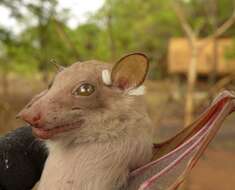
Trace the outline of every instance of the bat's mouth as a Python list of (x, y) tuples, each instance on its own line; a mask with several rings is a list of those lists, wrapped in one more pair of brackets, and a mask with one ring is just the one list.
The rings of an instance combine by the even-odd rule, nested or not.
[(53, 137), (58, 134), (66, 132), (79, 128), (83, 122), (83, 120), (82, 120), (72, 123), (61, 125), (55, 127), (50, 129), (44, 129), (46, 128), (32, 126), (32, 130), (34, 135), (39, 138), (44, 140), (49, 139)]

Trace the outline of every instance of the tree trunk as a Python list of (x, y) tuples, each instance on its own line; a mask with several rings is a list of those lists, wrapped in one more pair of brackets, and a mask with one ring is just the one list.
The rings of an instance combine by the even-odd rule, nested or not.
[(8, 75), (8, 71), (4, 70), (2, 73), (2, 98), (4, 98), (8, 96), (9, 94), (9, 88)]
[(114, 60), (116, 59), (116, 48), (113, 32), (113, 27), (112, 20), (112, 16), (111, 9), (108, 13), (107, 18), (107, 30), (109, 38), (110, 44), (111, 55), (111, 59)]
[(75, 58), (79, 60), (80, 58), (80, 54), (79, 56), (78, 50), (76, 45), (68, 34), (67, 34), (65, 29), (60, 22), (55, 19), (54, 21), (55, 23), (55, 28), (57, 32), (65, 44), (66, 44), (68, 48), (72, 48), (70, 49), (74, 52), (72, 53), (77, 57)]
[[(191, 48), (191, 53), (190, 62), (188, 67), (187, 78), (187, 90), (186, 95), (185, 110), (184, 127), (186, 127), (190, 124), (191, 124), (194, 118), (194, 92), (197, 79), (197, 65), (199, 50), (198, 44), (196, 39), (189, 39), (189, 43)], [(180, 186), (180, 190), (184, 190), (188, 189), (190, 183), (189, 178), (188, 180), (183, 182), (184, 183)]]
[(191, 58), (190, 63), (188, 68), (187, 79), (187, 90), (186, 94), (185, 113), (185, 127), (193, 121), (194, 105), (194, 90), (197, 78), (197, 69), (198, 51), (198, 46), (196, 41), (192, 41), (191, 43), (190, 41), (191, 47)]
[(213, 47), (211, 48), (213, 48), (212, 53), (213, 51), (212, 55), (213, 55), (212, 61), (212, 65), (209, 78), (209, 82), (211, 85), (215, 84), (217, 76), (218, 64), (218, 42), (217, 38), (214, 38), (212, 42), (213, 43)]
[(7, 122), (7, 117), (6, 113), (7, 114), (6, 110), (8, 106), (7, 97), (8, 99), (9, 93), (9, 84), (8, 75), (9, 73), (7, 69), (3, 69), (1, 80), (2, 84), (2, 93), (0, 99), (1, 97), (0, 102), (0, 127), (7, 124), (8, 120)]

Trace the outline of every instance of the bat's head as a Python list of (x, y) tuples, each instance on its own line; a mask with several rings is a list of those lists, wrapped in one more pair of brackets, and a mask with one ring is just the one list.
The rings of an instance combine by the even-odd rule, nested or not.
[(83, 142), (111, 135), (117, 135), (123, 128), (118, 126), (118, 122), (123, 122), (136, 115), (141, 115), (142, 106), (140, 106), (138, 95), (142, 95), (144, 90), (142, 84), (145, 80), (148, 69), (148, 61), (145, 55), (139, 53), (135, 53), (121, 58), (114, 66), (96, 61), (89, 61), (76, 63), (58, 72), (49, 88), (45, 90), (31, 100), (19, 114), (19, 116), (28, 123), (32, 125), (34, 134), (42, 139), (57, 139), (68, 136), (76, 136), (77, 140)]

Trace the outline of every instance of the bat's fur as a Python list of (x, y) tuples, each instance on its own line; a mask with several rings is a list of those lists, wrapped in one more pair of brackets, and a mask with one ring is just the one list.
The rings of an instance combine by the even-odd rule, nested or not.
[[(115, 190), (124, 189), (128, 182), (128, 176), (130, 171), (150, 161), (152, 157), (152, 125), (140, 96), (131, 96), (127, 91), (105, 85), (102, 80), (102, 71), (106, 69), (111, 70), (111, 65), (101, 63), (97, 61), (90, 61), (74, 64), (58, 73), (51, 88), (33, 100), (20, 114), (22, 118), (29, 122), (45, 129), (52, 129), (56, 126), (72, 126), (77, 128), (66, 132), (53, 135), (47, 142), (49, 149), (49, 156), (46, 162), (39, 186), (39, 190), (63, 190), (67, 189), (72, 190)], [(96, 91), (90, 97), (73, 97), (71, 93), (75, 87), (83, 81), (94, 84)], [(35, 116), (40, 115), (40, 121), (33, 123)]]

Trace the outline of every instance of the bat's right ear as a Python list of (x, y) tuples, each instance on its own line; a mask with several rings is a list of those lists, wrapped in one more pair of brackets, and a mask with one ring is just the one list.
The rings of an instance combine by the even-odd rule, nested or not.
[(120, 59), (114, 66), (111, 73), (111, 80), (112, 86), (119, 88), (122, 90), (130, 90), (139, 87), (144, 81), (148, 72), (149, 64), (148, 58), (144, 54), (140, 53), (135, 53), (124, 56)]

